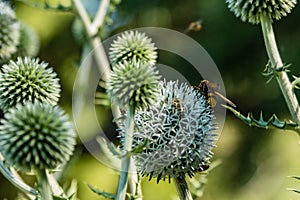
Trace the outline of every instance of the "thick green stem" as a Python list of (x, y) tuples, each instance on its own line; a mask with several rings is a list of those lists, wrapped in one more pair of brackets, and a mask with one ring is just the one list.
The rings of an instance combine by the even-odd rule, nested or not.
[[(121, 171), (120, 177), (119, 180), (118, 190), (116, 200), (124, 200), (126, 196), (126, 192), (128, 183), (128, 172), (130, 168), (130, 156), (126, 155), (122, 158)], [(130, 152), (132, 149), (132, 142), (134, 127), (134, 118), (135, 108), (132, 106), (128, 106), (128, 114), (126, 118), (125, 129), (124, 148), (126, 152)]]
[[(267, 17), (263, 15), (261, 17), (261, 25), (264, 38), (265, 45), (266, 47), (267, 53), (272, 65), (275, 69), (283, 66), (283, 65), (277, 46), (273, 29), (271, 20)], [(278, 72), (278, 74), (276, 77), (281, 90), (289, 110), (294, 121), (300, 124), (300, 113), (299, 104), (293, 89), (293, 87), (290, 81), (286, 72), (284, 71), (280, 71), (282, 72)]]
[(42, 200), (52, 200), (53, 198), (52, 199), (52, 194), (50, 186), (47, 178), (47, 174), (45, 170), (37, 170), (36, 173), (37, 180), (38, 182), (38, 186), (40, 190), (40, 195)]
[(174, 182), (179, 196), (180, 200), (191, 200), (193, 199), (189, 189), (186, 181), (184, 177), (178, 177), (174, 179)]

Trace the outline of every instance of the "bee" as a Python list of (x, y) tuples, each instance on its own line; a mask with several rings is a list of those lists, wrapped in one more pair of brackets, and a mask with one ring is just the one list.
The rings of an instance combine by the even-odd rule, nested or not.
[(177, 98), (173, 98), (172, 101), (172, 107), (173, 107), (177, 110), (181, 117), (182, 115), (183, 117), (183, 115), (185, 111), (185, 109), (184, 105), (183, 105), (181, 100)]
[(201, 94), (205, 96), (209, 103), (212, 108), (216, 106), (217, 102), (217, 100), (216, 96), (220, 97), (222, 99), (228, 104), (231, 106), (236, 107), (236, 105), (231, 101), (218, 92), (218, 91), (220, 88), (219, 84), (215, 83), (212, 83), (207, 80), (202, 80), (198, 86), (192, 86), (197, 90), (201, 93)]
[(202, 172), (208, 170), (210, 166), (208, 165), (200, 165), (198, 169), (197, 168), (197, 172)]
[(190, 31), (194, 31), (197, 32), (201, 30), (202, 28), (202, 20), (196, 20), (198, 21), (194, 21), (189, 24), (189, 26), (185, 29), (184, 33), (186, 34), (190, 32)]

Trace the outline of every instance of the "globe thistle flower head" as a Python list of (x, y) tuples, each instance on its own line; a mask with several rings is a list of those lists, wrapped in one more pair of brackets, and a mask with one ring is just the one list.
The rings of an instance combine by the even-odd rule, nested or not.
[(20, 23), (20, 33), (19, 44), (18, 44), (16, 53), (14, 55), (15, 58), (20, 57), (28, 56), (33, 57), (37, 55), (39, 48), (39, 40), (37, 35), (35, 31), (30, 27), (24, 23)]
[[(145, 145), (142, 152), (137, 154), (133, 157), (139, 173), (152, 178), (157, 178), (157, 181), (173, 178), (184, 177), (187, 173), (191, 178), (196, 172), (201, 171), (207, 166), (212, 155), (212, 151), (218, 135), (213, 132), (216, 128), (213, 122), (214, 116), (206, 98), (193, 88), (185, 83), (181, 84), (173, 81), (167, 82), (162, 80), (159, 84), (159, 94), (155, 103), (147, 110), (136, 110), (135, 121), (136, 126), (133, 138), (133, 149), (138, 148), (142, 145)], [(124, 128), (124, 122), (119, 123), (121, 139), (125, 135)], [(121, 141), (124, 144), (123, 138)]]
[(297, 2), (296, 0), (226, 0), (226, 4), (227, 3), (230, 10), (239, 18), (243, 21), (246, 21), (253, 24), (259, 24), (260, 22), (261, 15), (265, 16), (271, 19), (272, 20), (278, 20), (290, 13), (291, 11), (295, 6)]
[(0, 151), (5, 158), (6, 163), (24, 171), (54, 169), (69, 159), (72, 154), (75, 144), (75, 139), (76, 135), (71, 124), (68, 120), (68, 116), (63, 111), (60, 107), (47, 104), (42, 104), (38, 102), (33, 103), (26, 103), (26, 105), (19, 104), (15, 107), (9, 110), (1, 121), (0, 130)]
[(157, 87), (160, 77), (159, 73), (155, 66), (149, 66), (148, 64), (134, 63), (125, 62), (114, 65), (111, 76), (107, 83), (107, 92), (112, 101), (122, 106), (130, 105), (136, 108), (145, 108), (154, 102), (157, 92)]
[(111, 63), (115, 64), (116, 63), (125, 61), (130, 62), (139, 62), (148, 64), (155, 65), (157, 57), (157, 53), (156, 51), (157, 49), (151, 39), (144, 34), (146, 33), (142, 33), (137, 31), (128, 31), (123, 33), (119, 36), (117, 38), (111, 45), (109, 53), (109, 56)]
[(38, 101), (48, 103), (53, 105), (57, 104), (59, 98), (60, 88), (59, 81), (56, 74), (52, 68), (48, 67), (47, 68), (48, 64), (44, 62), (40, 62), (39, 59), (35, 59), (27, 57), (23, 58), (18, 57), (17, 61), (10, 61), (10, 63), (2, 66), (2, 73), (0, 73), (0, 108), (5, 111), (19, 103), (25, 104), (28, 101)]
[(12, 54), (16, 52), (18, 43), (19, 43), (19, 35), (20, 37), (19, 30), (19, 24), (17, 20), (16, 19), (14, 11), (13, 11), (9, 5), (1, 0), (0, 3), (0, 61), (3, 62), (3, 60), (6, 60), (10, 58)]

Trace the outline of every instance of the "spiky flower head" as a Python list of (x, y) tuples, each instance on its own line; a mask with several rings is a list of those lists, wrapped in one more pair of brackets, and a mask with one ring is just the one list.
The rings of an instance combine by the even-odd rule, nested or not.
[(265, 16), (271, 19), (272, 20), (278, 20), (290, 13), (291, 11), (295, 6), (297, 2), (296, 0), (226, 0), (226, 4), (227, 3), (230, 10), (239, 18), (243, 21), (246, 21), (253, 24), (259, 24), (260, 22), (261, 15)]
[(33, 102), (37, 100), (38, 101), (54, 105), (58, 103), (59, 98), (60, 88), (59, 80), (56, 73), (54, 72), (52, 68), (48, 67), (48, 63), (42, 62), (37, 59), (27, 57), (23, 58), (18, 57), (17, 61), (12, 61), (8, 64), (3, 65), (1, 70), (0, 77), (0, 108), (5, 111), (19, 103), (25, 104), (28, 101)]
[(136, 108), (145, 108), (154, 102), (157, 94), (157, 88), (160, 76), (156, 67), (154, 66), (149, 66), (148, 64), (134, 63), (125, 62), (123, 63), (119, 63), (114, 66), (112, 71), (111, 76), (107, 83), (107, 92), (112, 101), (122, 106), (128, 105), (133, 106)]
[(25, 105), (19, 104), (15, 107), (10, 109), (1, 121), (0, 130), (0, 151), (5, 158), (6, 163), (17, 168), (25, 171), (51, 169), (55, 169), (61, 164), (67, 161), (72, 154), (75, 144), (75, 139), (76, 135), (72, 125), (69, 121), (68, 117), (60, 107), (36, 102), (34, 103), (26, 103)]
[[(188, 174), (191, 178), (196, 172), (205, 170), (212, 155), (211, 151), (215, 144), (217, 135), (213, 132), (216, 128), (213, 122), (214, 116), (206, 98), (192, 87), (185, 83), (181, 84), (173, 81), (167, 82), (162, 80), (159, 85), (159, 93), (158, 98), (155, 103), (151, 106), (149, 110), (136, 110), (135, 123), (136, 126), (133, 138), (133, 149), (144, 149), (133, 157), (137, 166), (138, 172), (151, 178), (156, 177), (158, 182), (162, 179), (167, 179), (180, 177), (181, 178)], [(124, 122), (120, 122), (120, 129), (121, 138), (125, 136), (124, 126)], [(125, 142), (121, 140), (122, 144)]]
[(39, 40), (37, 35), (35, 31), (25, 23), (20, 23), (20, 35), (19, 44), (18, 44), (16, 53), (14, 55), (15, 59), (17, 57), (21, 57), (28, 56), (33, 57), (37, 55), (39, 48)]
[(157, 53), (156, 51), (157, 49), (151, 39), (144, 34), (146, 33), (142, 33), (137, 31), (127, 31), (118, 36), (117, 38), (111, 45), (109, 53), (109, 56), (111, 63), (115, 64), (116, 63), (125, 61), (132, 62), (140, 62), (155, 65), (157, 57)]
[(19, 24), (17, 20), (14, 12), (8, 4), (8, 3), (4, 2), (0, 0), (0, 62), (3, 62), (2, 61), (10, 58), (12, 54), (16, 52), (18, 43), (19, 43), (19, 35), (20, 37), (19, 30)]

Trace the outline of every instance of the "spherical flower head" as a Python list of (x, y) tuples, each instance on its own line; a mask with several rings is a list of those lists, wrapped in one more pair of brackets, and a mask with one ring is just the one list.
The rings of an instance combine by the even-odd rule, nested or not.
[(73, 152), (76, 141), (75, 140), (76, 135), (73, 128), (72, 124), (69, 122), (68, 117), (60, 107), (47, 104), (42, 104), (38, 102), (33, 103), (28, 103), (25, 105), (19, 104), (15, 107), (9, 110), (1, 121), (0, 130), (0, 151), (5, 158), (5, 161), (8, 165), (13, 166), (26, 172), (28, 171), (35, 170), (55, 169), (61, 164), (68, 161)]
[(19, 35), (20, 37), (19, 28), (19, 24), (17, 20), (14, 12), (8, 4), (2, 1), (0, 1), (0, 62), (2, 62), (2, 60), (5, 60), (10, 58), (12, 54), (16, 52), (18, 43), (19, 43)]
[[(216, 128), (213, 122), (214, 116), (206, 98), (192, 87), (185, 83), (181, 84), (173, 81), (167, 82), (162, 80), (159, 85), (159, 94), (155, 104), (152, 105), (148, 111), (137, 110), (135, 117), (135, 130), (133, 138), (133, 149), (140, 148), (144, 145), (142, 152), (137, 154), (133, 157), (139, 173), (148, 176), (156, 178), (158, 183), (161, 179), (183, 177), (187, 174), (191, 177), (197, 172), (202, 171), (207, 166), (212, 155), (212, 151), (218, 135), (213, 132)], [(124, 129), (124, 121), (119, 125), (122, 139), (125, 134)], [(125, 142), (121, 140), (122, 145)]]
[(149, 64), (154, 65), (156, 62), (157, 57), (157, 53), (156, 51), (157, 49), (151, 39), (144, 34), (146, 33), (142, 33), (137, 31), (128, 31), (123, 33), (119, 36), (117, 38), (111, 45), (110, 49), (109, 54), (110, 61), (114, 64), (116, 63), (125, 61), (130, 62), (140, 62)]
[(122, 106), (130, 105), (136, 108), (145, 108), (152, 104), (156, 97), (158, 91), (157, 88), (160, 76), (156, 67), (148, 64), (134, 63), (125, 62), (114, 65), (111, 76), (107, 83), (107, 92), (112, 101)]
[(237, 16), (235, 17), (241, 18), (242, 21), (246, 21), (253, 24), (259, 24), (260, 22), (261, 15), (268, 17), (272, 20), (278, 20), (290, 13), (291, 11), (295, 6), (297, 2), (296, 0), (226, 0), (226, 4), (227, 2), (229, 9)]
[(56, 74), (52, 68), (48, 67), (48, 64), (44, 62), (39, 62), (39, 59), (35, 59), (27, 57), (23, 58), (18, 57), (17, 61), (12, 61), (8, 64), (3, 65), (1, 70), (0, 77), (0, 108), (5, 111), (19, 103), (25, 104), (28, 101), (32, 102), (37, 101), (48, 103), (54, 105), (56, 105), (59, 99), (60, 87), (59, 81)]
[(20, 23), (20, 36), (19, 43), (17, 47), (17, 50), (13, 57), (21, 57), (28, 56), (33, 57), (37, 55), (39, 48), (39, 40), (37, 35), (35, 31), (25, 23)]

